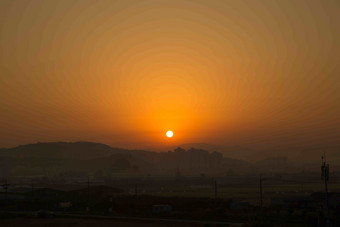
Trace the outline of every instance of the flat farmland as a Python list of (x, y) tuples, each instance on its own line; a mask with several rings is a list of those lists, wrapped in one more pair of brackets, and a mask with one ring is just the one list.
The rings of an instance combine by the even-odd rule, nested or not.
[[(300, 184), (267, 184), (263, 183), (262, 189), (263, 191), (263, 195), (264, 205), (269, 204), (270, 198), (298, 196), (306, 196), (310, 195), (315, 192), (324, 192), (324, 186), (321, 181), (320, 184), (315, 183), (307, 184), (308, 183)], [(250, 185), (234, 185), (226, 187), (226, 186), (217, 187), (217, 197), (223, 199), (232, 199), (248, 201), (253, 205), (257, 205), (259, 201), (260, 190), (259, 185), (252, 184)], [(199, 197), (214, 198), (215, 196), (215, 190), (213, 186), (209, 188), (186, 188), (173, 190), (154, 192), (148, 192), (142, 193), (148, 195), (162, 196), (175, 197), (194, 197), (201, 198)], [(333, 183), (328, 185), (329, 192), (340, 192), (340, 183)]]
[(71, 227), (69, 226), (76, 227), (91, 227), (96, 226), (107, 227), (112, 226), (127, 227), (133, 227), (137, 226), (142, 227), (156, 227), (160, 226), (169, 227), (176, 226), (187, 227), (200, 226), (204, 226), (204, 224), (186, 223), (171, 223), (155, 221), (156, 222), (146, 222), (132, 221), (128, 220), (124, 221), (108, 219), (69, 218), (58, 218), (44, 219), (22, 218), (17, 218), (15, 219), (10, 219), (0, 220), (0, 225), (3, 227), (23, 227), (21, 226), (30, 227), (38, 227), (42, 226), (59, 227)]

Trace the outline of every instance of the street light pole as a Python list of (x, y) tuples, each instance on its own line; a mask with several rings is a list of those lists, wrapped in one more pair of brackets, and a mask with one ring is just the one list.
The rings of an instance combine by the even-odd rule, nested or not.
[(262, 211), (263, 203), (263, 199), (262, 184), (262, 174), (260, 174), (260, 207)]
[(325, 186), (325, 201), (327, 216), (327, 226), (330, 226), (330, 220), (329, 203), (328, 187), (329, 173), (329, 164), (326, 163), (326, 159), (323, 155), (321, 158), (322, 158), (321, 174), (321, 178), (324, 182)]

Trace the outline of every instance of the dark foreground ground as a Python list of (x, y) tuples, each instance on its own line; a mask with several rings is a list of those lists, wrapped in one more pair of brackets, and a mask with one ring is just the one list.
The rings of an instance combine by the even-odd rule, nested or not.
[(46, 219), (24, 218), (16, 218), (14, 219), (4, 219), (0, 220), (0, 227), (5, 227), (43, 227), (47, 226), (52, 227), (113, 227), (173, 227), (177, 226), (182, 227), (239, 227), (252, 227), (250, 226), (259, 227), (267, 227), (271, 226), (280, 227), (305, 227), (309, 225), (297, 224), (268, 225), (241, 224), (235, 223), (225, 224), (203, 223), (182, 223), (178, 222), (156, 221), (146, 221), (124, 220), (120, 220), (89, 218), (56, 218)]
[(68, 226), (77, 227), (97, 227), (101, 226), (105, 227), (111, 226), (128, 227), (132, 226), (149, 227), (163, 226), (167, 227), (176, 226), (184, 226), (182, 227), (191, 226), (198, 226), (200, 225), (190, 224), (186, 223), (186, 224), (158, 222), (151, 223), (147, 223), (131, 221), (106, 220), (96, 219), (86, 219), (68, 218), (46, 219), (32, 219), (20, 218), (22, 219), (17, 219), (1, 220), (0, 223), (1, 226), (15, 227), (16, 226), (20, 227), (24, 226), (29, 227), (41, 227), (39, 226), (62, 227)]
[(154, 227), (159, 226), (170, 227), (174, 226), (185, 227), (198, 227), (228, 226), (244, 226), (241, 224), (225, 224), (203, 223), (182, 223), (178, 222), (156, 221), (158, 220), (152, 221), (124, 220), (101, 219), (91, 218), (93, 219), (83, 218), (57, 218), (45, 219), (23, 218), (17, 218), (11, 219), (0, 220), (0, 227), (16, 227), (16, 226), (34, 227), (46, 226), (53, 227), (81, 227), (110, 227), (114, 226), (121, 227), (137, 227)]

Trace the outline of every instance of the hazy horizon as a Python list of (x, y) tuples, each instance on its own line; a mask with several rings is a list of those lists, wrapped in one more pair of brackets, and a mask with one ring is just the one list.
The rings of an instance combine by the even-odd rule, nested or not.
[[(119, 147), (147, 149), (160, 149), (188, 143), (204, 143), (261, 150), (267, 154), (277, 152), (282, 155), (298, 152), (309, 152), (315, 156), (324, 151), (332, 153), (340, 151), (340, 67), (340, 5), (339, 1), (170, 1), (64, 1), (10, 1), (2, 0), (0, 4), (0, 147), (12, 147), (22, 144), (53, 141), (92, 141)], [(169, 130), (174, 131), (174, 137), (168, 139), (164, 134)]]

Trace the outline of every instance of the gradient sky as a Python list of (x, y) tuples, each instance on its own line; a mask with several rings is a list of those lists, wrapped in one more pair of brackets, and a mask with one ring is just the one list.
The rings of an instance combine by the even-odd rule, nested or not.
[[(115, 146), (147, 148), (194, 142), (202, 142), (267, 150), (322, 149), (340, 150), (340, 1), (271, 1), (158, 0), (152, 1), (118, 1), (26, 0), (14, 1), (0, 0), (0, 148), (41, 141), (75, 141), (84, 140), (100, 142)], [(175, 135), (170, 139), (165, 137), (166, 130), (173, 130)]]

